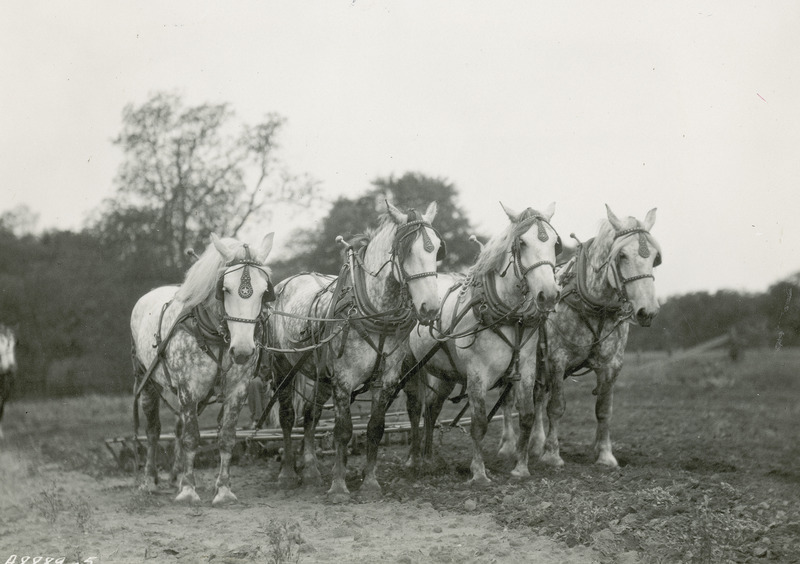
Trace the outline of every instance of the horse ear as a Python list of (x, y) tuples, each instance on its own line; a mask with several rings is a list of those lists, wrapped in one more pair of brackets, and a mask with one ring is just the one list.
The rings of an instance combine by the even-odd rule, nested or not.
[(500, 204), (506, 214), (511, 222), (516, 223), (518, 222), (520, 214), (514, 211), (507, 207), (501, 202), (500, 203)]
[(210, 238), (211, 242), (217, 250), (223, 257), (226, 260), (230, 260), (234, 254), (234, 250), (221, 240), (215, 233), (211, 233)]
[(624, 229), (623, 225), (620, 219), (616, 216), (608, 205), (609, 204), (605, 204), (606, 207), (608, 220), (616, 231), (620, 231)]
[(261, 243), (260, 249), (257, 255), (257, 260), (263, 264), (266, 260), (270, 253), (272, 249), (274, 240), (274, 231), (265, 236)]
[(433, 200), (428, 206), (423, 216), (424, 221), (428, 223), (432, 223), (435, 217), (438, 210), (438, 204)]
[(401, 211), (386, 200), (385, 201), (388, 213), (396, 223), (401, 225), (407, 223), (407, 216)]
[(652, 208), (647, 214), (643, 223), (643, 227), (648, 231), (652, 228), (656, 220), (656, 216), (657, 208)]
[(546, 220), (549, 222), (553, 216), (555, 211), (555, 202), (552, 202), (546, 209), (543, 214)]

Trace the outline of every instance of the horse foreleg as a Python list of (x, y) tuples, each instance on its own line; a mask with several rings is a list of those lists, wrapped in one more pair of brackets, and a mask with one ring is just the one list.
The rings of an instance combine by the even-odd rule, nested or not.
[(146, 419), (147, 450), (144, 474), (144, 479), (143, 488), (152, 491), (157, 490), (159, 480), (156, 456), (158, 449), (158, 443), (160, 438), (161, 428), (159, 409), (160, 396), (153, 386), (147, 385), (141, 394), (140, 404)]
[(514, 396), (517, 392), (515, 387), (513, 394), (506, 397), (502, 405), (503, 420), (502, 431), (498, 453), (499, 456), (510, 458), (515, 452), (517, 441), (517, 432), (515, 428), (515, 423), (513, 415), (515, 402)]
[(331, 488), (327, 491), (329, 496), (338, 497), (349, 497), (349, 491), (345, 483), (348, 453), (347, 452), (348, 445), (352, 437), (353, 429), (350, 406), (351, 391), (347, 386), (335, 385), (334, 392), (335, 416), (334, 432), (335, 458)]
[(544, 416), (546, 409), (546, 404), (548, 397), (545, 384), (537, 380), (534, 386), (533, 396), (534, 406), (534, 421), (529, 443), (529, 449), (534, 458), (538, 459), (543, 455), (546, 436), (544, 422)]
[(178, 486), (180, 490), (174, 501), (194, 503), (200, 502), (200, 498), (196, 492), (196, 486), (194, 474), (194, 461), (200, 440), (199, 424), (197, 418), (197, 402), (188, 399), (183, 394), (181, 398), (181, 416), (184, 422), (184, 428), (181, 436), (184, 459), (184, 472)]
[(294, 425), (296, 416), (294, 405), (294, 385), (290, 383), (280, 388), (278, 392), (279, 412), (279, 419), (283, 437), (283, 453), (281, 459), (281, 465), (278, 480), (281, 487), (288, 488), (292, 488), (297, 486), (299, 482), (299, 477), (296, 471), (295, 464), (295, 453), (291, 435)]
[(233, 449), (236, 443), (236, 425), (241, 409), (247, 398), (247, 389), (245, 383), (241, 382), (230, 391), (225, 399), (222, 421), (218, 437), (218, 442), (220, 457), (220, 465), (218, 477), (215, 484), (215, 495), (212, 501), (212, 506), (239, 501), (231, 490), (230, 473), (230, 463)]
[(612, 446), (610, 436), (610, 425), (613, 409), (613, 386), (619, 370), (610, 368), (601, 370), (597, 374), (597, 386), (596, 390), (597, 396), (595, 411), (597, 422), (596, 436), (594, 445), (595, 463), (610, 467), (617, 467), (618, 463), (612, 452)]
[(485, 466), (482, 453), (482, 441), (487, 431), (488, 425), (486, 406), (486, 397), (485, 388), (477, 384), (471, 385), (469, 391), (469, 398), (471, 409), (471, 421), (470, 432), (472, 440), (473, 454), (470, 467), (472, 472), (472, 477), (469, 481), (470, 484), (481, 485), (489, 484), (491, 481), (486, 474)]
[(560, 455), (558, 431), (560, 420), (565, 411), (566, 405), (566, 401), (564, 393), (564, 370), (562, 368), (554, 371), (549, 379), (550, 390), (550, 396), (547, 405), (547, 412), (549, 424), (549, 429), (545, 440), (544, 451), (541, 457), (541, 461), (546, 464), (556, 467), (564, 466), (564, 462)]
[(303, 464), (302, 476), (304, 485), (319, 485), (322, 481), (316, 453), (317, 444), (316, 437), (316, 429), (326, 401), (330, 396), (331, 390), (330, 385), (323, 380), (318, 380), (315, 386), (315, 392), (312, 400), (305, 403), (304, 419)]
[[(528, 444), (534, 420), (533, 382), (530, 377), (523, 376), (521, 380), (515, 387), (516, 401), (519, 413), (519, 434), (516, 445), (516, 467), (511, 471), (512, 476), (519, 478), (530, 477), (528, 450)], [(504, 428), (506, 423), (504, 420)]]

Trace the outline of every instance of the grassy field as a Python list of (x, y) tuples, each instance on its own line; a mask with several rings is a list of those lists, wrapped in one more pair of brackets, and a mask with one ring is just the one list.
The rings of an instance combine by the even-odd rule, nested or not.
[[(733, 364), (719, 351), (682, 359), (656, 355), (630, 355), (616, 388), (612, 437), (620, 469), (608, 470), (593, 466), (590, 456), (595, 427), (591, 375), (567, 383), (567, 411), (562, 425), (561, 448), (566, 467), (559, 470), (532, 463), (532, 478), (522, 482), (510, 479), (511, 462), (493, 456), (500, 434), (499, 423), (493, 423), (485, 442), (488, 469), (494, 484), (479, 490), (468, 486), (470, 451), (469, 438), (458, 430), (437, 434), (437, 463), (420, 475), (403, 467), (407, 446), (394, 444), (382, 449), (379, 473), (386, 500), (430, 504), (440, 512), (480, 514), (505, 528), (543, 535), (568, 546), (585, 545), (597, 551), (606, 562), (744, 562), (757, 561), (800, 562), (800, 444), (797, 437), (800, 418), (800, 350), (764, 350), (748, 350), (741, 361)], [(7, 438), (0, 448), (27, 452), (28, 469), (0, 467), (0, 495), (10, 507), (20, 495), (8, 477), (36, 473), (38, 467), (52, 466), (90, 476), (128, 478), (105, 449), (104, 438), (131, 434), (131, 398), (95, 396), (60, 400), (10, 403), (3, 423)], [(240, 472), (278, 472), (272, 453), (240, 460)], [(351, 456), (350, 487), (357, 490), (363, 456)], [(47, 491), (35, 497), (42, 515), (47, 514)], [(171, 418), (164, 417), (164, 431), (170, 431)], [(330, 457), (322, 457), (322, 465), (330, 468)]]

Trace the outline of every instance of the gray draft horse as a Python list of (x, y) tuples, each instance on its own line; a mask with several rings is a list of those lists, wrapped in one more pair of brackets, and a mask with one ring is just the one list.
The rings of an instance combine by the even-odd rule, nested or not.
[[(151, 291), (138, 300), (131, 314), (131, 329), (136, 380), (135, 399), (141, 398), (141, 407), (147, 419), (147, 456), (145, 468), (145, 486), (155, 489), (159, 483), (155, 455), (160, 434), (159, 404), (163, 393), (168, 391), (178, 396), (175, 465), (184, 467), (176, 501), (197, 502), (201, 500), (195, 490), (194, 461), (199, 442), (198, 412), (219, 389), (223, 400), (223, 415), (219, 436), (220, 466), (212, 504), (237, 501), (230, 487), (229, 467), (236, 434), (235, 426), (247, 393), (246, 386), (255, 373), (259, 356), (256, 340), (257, 328), (263, 334), (266, 321), (264, 303), (274, 296), (270, 271), (265, 262), (272, 248), (274, 234), (270, 233), (254, 249), (234, 239), (220, 239), (212, 233), (211, 244), (189, 270), (182, 285), (161, 287)], [(134, 408), (135, 420), (138, 425), (138, 409)]]
[[(296, 417), (292, 397), (296, 389), (307, 389), (308, 380), (314, 380), (311, 395), (305, 398), (305, 432), (303, 444), (303, 484), (316, 484), (321, 480), (315, 449), (314, 432), (324, 402), (332, 393), (335, 409), (334, 443), (336, 452), (332, 481), (328, 494), (334, 499), (350, 497), (345, 481), (348, 444), (352, 435), (351, 400), (359, 392), (372, 388), (373, 401), (367, 434), (367, 460), (360, 492), (379, 496), (381, 489), (376, 477), (377, 449), (383, 435), (386, 410), (398, 392), (399, 372), (409, 332), (418, 318), (422, 323), (430, 323), (438, 313), (436, 262), (444, 257), (444, 243), (431, 225), (438, 208), (434, 201), (422, 215), (413, 210), (405, 214), (387, 202), (387, 212), (381, 216), (379, 228), (368, 235), (368, 243), (358, 251), (349, 247), (347, 260), (338, 278), (308, 272), (289, 278), (276, 287), (277, 299), (270, 320), (270, 343), (280, 351), (274, 358), (276, 388), (280, 403), (280, 418), (284, 436), (284, 451), (279, 480), (286, 487), (299, 483), (290, 433)], [(313, 363), (308, 352), (313, 351)]]
[[(597, 424), (594, 452), (598, 464), (616, 468), (618, 463), (612, 452), (609, 428), (612, 414), (613, 386), (622, 367), (630, 324), (648, 327), (659, 310), (652, 269), (661, 264), (661, 248), (650, 232), (656, 220), (656, 209), (649, 210), (643, 222), (631, 217), (620, 219), (606, 206), (607, 215), (594, 238), (580, 245), (577, 255), (558, 272), (562, 287), (562, 297), (544, 325), (543, 355), (536, 381), (535, 401), (536, 411), (535, 423), (530, 442), (533, 454), (549, 465), (560, 466), (564, 464), (559, 452), (558, 430), (560, 419), (565, 411), (564, 384), (565, 378), (584, 368), (596, 372), (597, 384), (593, 392), (597, 397), (595, 409)], [(514, 435), (510, 417), (505, 418), (504, 434)], [(545, 434), (544, 412), (548, 416), (549, 428)]]
[(466, 386), (471, 409), (472, 469), (471, 483), (488, 483), (481, 446), (488, 424), (486, 400), (488, 389), (505, 384), (507, 393), (513, 392), (519, 407), (524, 440), (507, 443), (502, 449), (507, 453), (516, 452), (516, 464), (511, 474), (516, 477), (529, 476), (527, 438), (534, 420), (533, 394), (536, 352), (536, 332), (547, 313), (552, 310), (559, 293), (554, 274), (556, 257), (561, 247), (560, 239), (550, 223), (556, 205), (552, 204), (544, 213), (527, 207), (521, 214), (504, 207), (510, 224), (483, 247), (476, 262), (465, 278), (443, 275), (439, 276), (439, 295), (442, 302), (440, 320), (431, 332), (418, 326), (410, 335), (410, 348), (414, 358), (403, 363), (407, 370), (418, 360), (429, 358), (417, 376), (410, 378), (405, 388), (411, 428), (411, 446), (407, 466), (417, 466), (420, 455), (419, 417), (425, 406), (423, 459), (428, 460), (432, 454), (432, 438), (435, 422), (447, 397), (458, 382)]

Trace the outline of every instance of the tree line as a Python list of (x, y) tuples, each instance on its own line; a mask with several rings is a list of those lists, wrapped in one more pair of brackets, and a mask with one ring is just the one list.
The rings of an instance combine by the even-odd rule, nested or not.
[[(114, 140), (125, 156), (115, 181), (115, 197), (103, 203), (80, 231), (33, 232), (35, 214), (22, 207), (0, 214), (0, 322), (16, 327), (19, 339), (17, 395), (37, 397), (94, 393), (119, 393), (131, 390), (129, 315), (135, 301), (152, 287), (180, 282), (192, 259), (185, 254), (186, 247), (204, 248), (209, 232), (235, 237), (248, 224), (270, 223), (269, 211), (276, 203), (296, 214), (311, 208), (328, 210), (312, 229), (299, 229), (284, 240), (292, 241), (285, 258), (271, 265), (276, 281), (305, 270), (336, 274), (343, 259), (333, 240), (338, 234), (351, 239), (373, 225), (386, 198), (398, 207), (423, 209), (433, 199), (440, 205), (435, 224), (449, 248), (442, 270), (463, 271), (474, 261), (479, 248), (468, 240), (475, 228), (461, 207), (457, 187), (446, 179), (410, 172), (399, 177), (377, 178), (359, 195), (328, 201), (313, 178), (291, 173), (278, 156), (280, 132), (286, 120), (270, 113), (258, 124), (243, 124), (227, 104), (207, 104), (187, 108), (179, 97), (159, 93), (140, 106), (125, 107), (121, 132)], [(692, 346), (733, 329), (748, 346), (800, 346), (800, 307), (797, 303), (800, 274), (771, 286), (764, 294), (745, 294), (729, 291), (695, 293), (668, 298), (651, 328), (631, 330), (630, 350), (668, 350)]]

